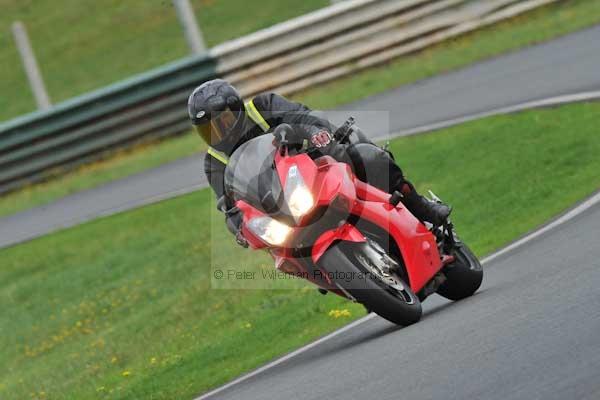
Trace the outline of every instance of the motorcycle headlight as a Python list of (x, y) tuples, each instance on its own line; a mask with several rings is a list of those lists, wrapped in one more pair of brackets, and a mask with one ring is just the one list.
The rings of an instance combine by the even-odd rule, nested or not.
[(248, 223), (248, 227), (251, 231), (268, 244), (276, 246), (282, 244), (286, 239), (291, 231), (290, 227), (272, 218), (265, 216), (261, 217), (252, 218)]
[(288, 171), (284, 195), (291, 213), (295, 220), (297, 220), (301, 217), (309, 212), (314, 206), (314, 200), (311, 193), (305, 184), (299, 171), (297, 166), (293, 165)]

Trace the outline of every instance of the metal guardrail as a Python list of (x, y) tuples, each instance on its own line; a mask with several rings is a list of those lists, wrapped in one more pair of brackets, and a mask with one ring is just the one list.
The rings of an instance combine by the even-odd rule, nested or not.
[(0, 125), (0, 194), (23, 186), (104, 156), (112, 151), (143, 141), (179, 133), (189, 128), (185, 101), (190, 91), (201, 82), (217, 77), (224, 77), (239, 87), (243, 95), (248, 96), (267, 90), (289, 94), (426, 47), (478, 28), (557, 0), (349, 0), (215, 47), (205, 56), (188, 58), (60, 104), (48, 111), (32, 113)]
[(373, 66), (416, 51), (501, 20), (558, 0), (440, 0), (436, 1), (418, 0), (396, 1), (358, 0), (348, 2), (337, 13), (334, 19), (325, 13), (307, 20), (295, 28), (285, 31), (274, 29), (256, 36), (240, 39), (237, 44), (215, 48), (214, 54), (218, 60), (217, 69), (225, 78), (235, 84), (246, 97), (268, 90), (288, 95), (318, 84)]
[(60, 104), (48, 111), (36, 112), (0, 125), (0, 194), (101, 157), (117, 148), (127, 147), (139, 142), (180, 132), (189, 128), (186, 105), (190, 89), (204, 81), (216, 77), (215, 62), (211, 57), (203, 56), (177, 62), (160, 69), (139, 75), (133, 78)]

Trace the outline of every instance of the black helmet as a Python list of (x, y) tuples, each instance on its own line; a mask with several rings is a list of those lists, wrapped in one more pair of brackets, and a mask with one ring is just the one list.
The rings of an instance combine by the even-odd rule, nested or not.
[(237, 90), (227, 82), (221, 79), (216, 79), (204, 83), (195, 89), (188, 98), (188, 114), (197, 131), (206, 143), (217, 150), (229, 155), (242, 140), (244, 136), (244, 123), (245, 113), (243, 101)]

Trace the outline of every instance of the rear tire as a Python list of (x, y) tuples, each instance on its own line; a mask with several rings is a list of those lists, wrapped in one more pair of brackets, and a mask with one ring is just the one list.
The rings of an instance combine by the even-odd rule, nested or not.
[[(399, 284), (394, 288), (386, 284), (378, 275), (372, 273), (363, 265), (364, 259), (373, 254), (368, 243), (339, 242), (326, 251), (319, 261), (318, 265), (328, 273), (334, 282), (369, 310), (398, 325), (407, 326), (418, 322), (422, 315), (422, 309), (420, 301), (410, 288), (400, 277), (394, 276), (395, 281)], [(358, 278), (350, 281), (346, 277)], [(402, 291), (395, 289), (401, 287)]]
[(443, 271), (447, 279), (437, 290), (438, 294), (450, 300), (460, 300), (473, 295), (480, 288), (483, 278), (483, 269), (478, 259), (464, 243), (459, 243), (452, 252), (456, 260), (447, 266)]

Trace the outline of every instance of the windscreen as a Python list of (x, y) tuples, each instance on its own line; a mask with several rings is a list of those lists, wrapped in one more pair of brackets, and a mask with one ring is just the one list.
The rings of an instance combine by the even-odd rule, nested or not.
[(243, 200), (260, 210), (269, 214), (275, 211), (275, 206), (282, 193), (282, 188), (274, 164), (274, 157), (276, 148), (273, 144), (273, 135), (261, 135), (241, 145), (230, 157), (225, 173), (225, 189), (228, 195), (236, 201)]

